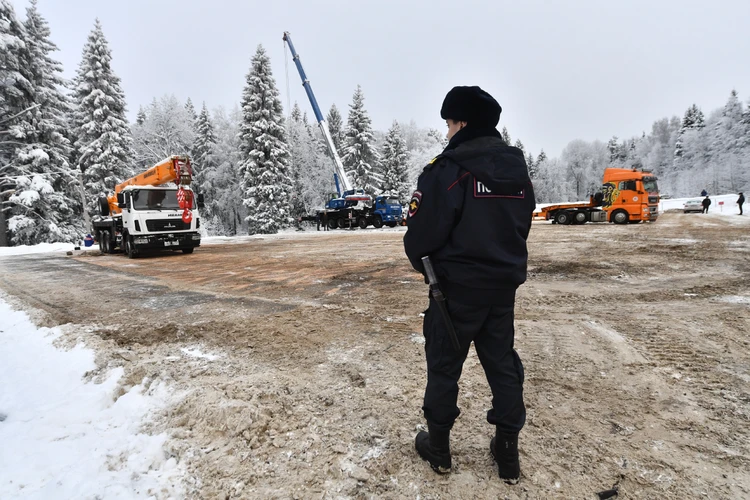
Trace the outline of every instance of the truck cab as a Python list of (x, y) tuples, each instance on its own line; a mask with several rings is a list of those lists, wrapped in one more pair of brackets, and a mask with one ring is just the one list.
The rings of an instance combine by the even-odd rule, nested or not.
[[(380, 228), (383, 224), (389, 227), (394, 227), (400, 223), (402, 219), (402, 207), (398, 198), (390, 196), (382, 195), (376, 197), (373, 206), (373, 225)], [(379, 218), (379, 223), (375, 220)]]
[(657, 178), (648, 172), (628, 169), (607, 168), (604, 173), (602, 191), (603, 195), (602, 207), (608, 214), (608, 221), (618, 223), (636, 223), (642, 221), (655, 221), (659, 215), (658, 209), (659, 197)]
[(153, 249), (179, 249), (186, 253), (190, 253), (196, 247), (200, 246), (200, 217), (197, 211), (198, 207), (194, 196), (191, 209), (194, 210), (192, 220), (185, 222), (182, 218), (182, 213), (177, 196), (178, 189), (174, 187), (136, 186), (128, 186), (122, 190), (124, 205), (122, 212), (123, 237), (131, 241), (125, 241), (124, 249), (127, 253), (128, 245), (132, 245), (134, 251)]

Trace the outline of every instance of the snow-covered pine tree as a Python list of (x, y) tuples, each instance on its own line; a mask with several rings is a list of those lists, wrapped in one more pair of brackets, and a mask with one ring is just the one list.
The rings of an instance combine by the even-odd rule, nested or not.
[(142, 106), (140, 106), (136, 117), (136, 125), (143, 125), (147, 118), (146, 112)]
[(364, 96), (360, 85), (358, 85), (353, 97), (348, 118), (342, 157), (342, 161), (347, 169), (347, 174), (355, 188), (362, 188), (368, 193), (375, 193), (379, 188), (383, 178), (379, 173), (378, 165), (380, 160), (379, 155), (374, 147), (374, 137), (369, 116), (364, 108)]
[(526, 157), (527, 168), (529, 173), (529, 177), (533, 180), (536, 176), (537, 174), (536, 163), (534, 157), (531, 153), (528, 153)]
[(548, 158), (546, 154), (543, 149), (540, 152), (539, 156), (537, 158), (537, 164), (539, 164), (539, 163), (547, 160)]
[(195, 124), (198, 118), (194, 105), (190, 97), (188, 97), (186, 102), (185, 105), (185, 109), (187, 113), (191, 120), (191, 123)]
[(19, 145), (23, 145), (28, 131), (28, 124), (25, 117), (29, 112), (29, 108), (34, 105), (34, 93), (31, 76), (28, 71), (29, 61), (26, 39), (27, 35), (23, 26), (17, 18), (14, 8), (8, 0), (0, 0), (0, 43), (3, 47), (0, 51), (0, 246), (9, 246), (9, 230), (7, 221), (12, 205), (8, 198), (15, 192), (18, 176), (16, 151)]
[(515, 142), (514, 147), (515, 147), (521, 150), (521, 151), (525, 153), (525, 148), (521, 140), (519, 139), (518, 138)]
[(390, 193), (398, 197), (402, 203), (406, 203), (410, 194), (410, 188), (408, 170), (408, 157), (404, 140), (398, 122), (394, 121), (386, 136), (382, 157), (383, 173), (383, 191)]
[(607, 143), (607, 147), (609, 154), (609, 163), (611, 164), (616, 162), (620, 160), (622, 156), (621, 147), (619, 143), (619, 140), (617, 136), (613, 136)]
[(302, 120), (302, 112), (297, 102), (295, 101), (290, 114), (290, 119), (293, 121), (297, 122), (301, 122)]
[(501, 133), (501, 136), (503, 140), (506, 144), (510, 146), (512, 143), (511, 138), (509, 132), (505, 126), (504, 126)]
[(26, 42), (29, 58), (27, 69), (37, 107), (22, 116), (26, 133), (23, 146), (16, 150), (19, 176), (16, 192), (9, 200), (15, 204), (11, 212), (12, 242), (16, 244), (34, 244), (42, 242), (73, 241), (83, 236), (82, 202), (79, 178), (68, 161), (71, 150), (70, 142), (66, 136), (67, 130), (66, 115), (70, 109), (69, 102), (60, 90), (66, 83), (61, 76), (62, 66), (49, 55), (58, 48), (49, 40), (50, 32), (47, 22), (39, 13), (36, 0), (32, 0), (24, 25), (27, 34)]
[(681, 126), (675, 146), (673, 163), (674, 171), (677, 172), (689, 169), (694, 162), (691, 160), (686, 161), (685, 156), (685, 149), (686, 143), (691, 146), (688, 155), (694, 159), (696, 154), (695, 151), (704, 149), (703, 138), (703, 134), (700, 133), (705, 126), (705, 122), (703, 112), (698, 108), (696, 104), (692, 104), (686, 111), (682, 121)]
[(195, 184), (194, 189), (205, 194), (205, 180), (210, 172), (216, 167), (213, 160), (213, 150), (217, 141), (211, 119), (205, 103), (203, 101), (201, 112), (196, 121), (196, 133), (191, 152), (191, 158), (194, 171), (194, 180)]
[(292, 187), (292, 181), (289, 174), (289, 154), (284, 125), (283, 110), (271, 69), (270, 60), (264, 48), (260, 44), (253, 58), (251, 68), (247, 76), (242, 101), (243, 119), (240, 132), (240, 146), (243, 160), (240, 168), (243, 201), (249, 212), (247, 218), (249, 234), (273, 234), (290, 222), (290, 202)]
[(116, 185), (132, 175), (132, 140), (125, 113), (125, 98), (120, 86), (120, 79), (115, 74), (111, 66), (112, 56), (98, 18), (83, 49), (82, 59), (73, 83), (73, 97), (75, 109), (73, 113), (73, 134), (78, 166), (82, 171), (88, 206), (91, 213), (95, 213), (98, 197), (110, 195)]
[(337, 150), (341, 155), (341, 149), (344, 141), (343, 120), (335, 104), (332, 104), (328, 113), (326, 119), (330, 134)]

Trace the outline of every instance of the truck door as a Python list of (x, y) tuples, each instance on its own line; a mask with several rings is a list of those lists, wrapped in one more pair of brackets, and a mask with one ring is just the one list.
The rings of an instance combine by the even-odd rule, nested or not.
[(629, 214), (630, 220), (639, 220), (642, 218), (641, 209), (641, 204), (647, 200), (642, 199), (645, 194), (640, 194), (637, 189), (637, 184), (636, 180), (629, 180), (625, 181), (620, 181), (618, 187), (619, 191), (618, 202)]

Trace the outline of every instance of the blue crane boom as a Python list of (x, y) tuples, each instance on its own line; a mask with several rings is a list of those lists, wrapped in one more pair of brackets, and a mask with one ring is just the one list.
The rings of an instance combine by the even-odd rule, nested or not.
[[(296, 51), (292, 42), (289, 32), (284, 32), (283, 39), (290, 49), (295, 64), (297, 68), (309, 100), (311, 104), (320, 129), (324, 137), (330, 153), (334, 160), (335, 166), (335, 174), (336, 186), (340, 196), (344, 195), (350, 198), (356, 194), (345, 172), (345, 169), (334, 144), (327, 124), (321, 111), (308, 79), (302, 66), (299, 55)], [(342, 185), (340, 188), (339, 181)]]

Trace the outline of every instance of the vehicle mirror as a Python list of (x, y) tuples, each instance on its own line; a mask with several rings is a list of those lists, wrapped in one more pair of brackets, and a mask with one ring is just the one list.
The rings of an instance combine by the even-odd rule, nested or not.
[(117, 193), (117, 202), (119, 207), (122, 208), (125, 204), (124, 194), (121, 192), (119, 193)]
[(201, 193), (200, 192), (197, 196), (197, 205), (200, 209), (204, 208), (205, 204), (204, 199), (204, 195)]

